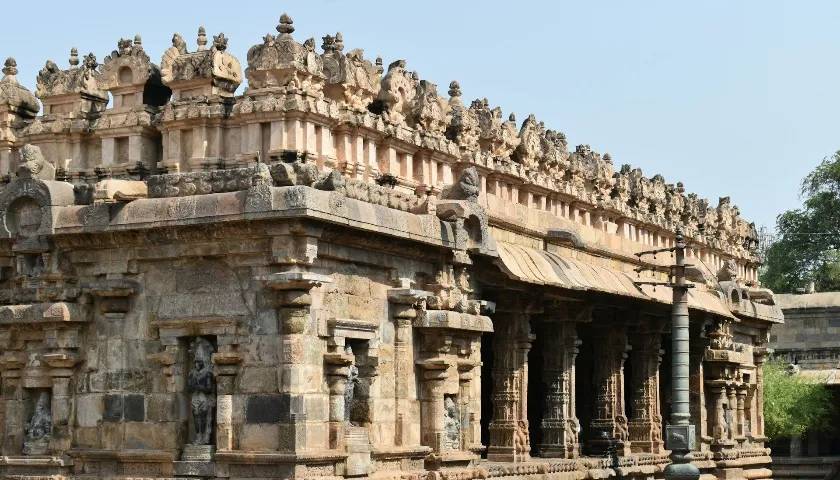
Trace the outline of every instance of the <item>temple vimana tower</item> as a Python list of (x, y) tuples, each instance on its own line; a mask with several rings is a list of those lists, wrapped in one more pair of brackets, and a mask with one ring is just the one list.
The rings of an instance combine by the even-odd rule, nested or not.
[(757, 283), (757, 233), (726, 196), (714, 204), (657, 175), (650, 177), (584, 145), (569, 146), (563, 133), (549, 129), (532, 115), (519, 120), (484, 99), (465, 101), (457, 81), (442, 89), (410, 70), (405, 60), (367, 59), (362, 50), (346, 48), (341, 33), (305, 40), (295, 38), (293, 20), (286, 16), (240, 60), (227, 52), (229, 38), (199, 30), (196, 44), (175, 33), (171, 47), (153, 61), (139, 37), (119, 41), (109, 55), (70, 53), (69, 64), (46, 61), (32, 93), (19, 84), (15, 59), (6, 59), (0, 92), (0, 477), (19, 480), (206, 478), (261, 479), (366, 478), (411, 480), (660, 478), (669, 460), (662, 433), (671, 407), (670, 290), (639, 283), (668, 280), (669, 254), (639, 259), (636, 252), (673, 246), (678, 226), (686, 233), (690, 288), (690, 410), (695, 430), (693, 461), (706, 478), (759, 479), (771, 477), (762, 413), (763, 373), (769, 328), (783, 319), (772, 293)]

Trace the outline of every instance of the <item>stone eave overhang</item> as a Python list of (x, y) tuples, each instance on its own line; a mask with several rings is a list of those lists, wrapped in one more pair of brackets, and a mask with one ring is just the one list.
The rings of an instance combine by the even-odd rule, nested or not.
[(457, 244), (457, 228), (453, 222), (444, 221), (432, 214), (416, 214), (348, 198), (341, 193), (319, 190), (305, 186), (272, 187), (262, 186), (243, 191), (165, 198), (145, 198), (126, 203), (104, 203), (82, 206), (53, 206), (53, 235), (94, 234), (213, 224), (227, 222), (303, 219), (321, 221), (362, 231), (399, 238), (441, 248), (455, 249)]

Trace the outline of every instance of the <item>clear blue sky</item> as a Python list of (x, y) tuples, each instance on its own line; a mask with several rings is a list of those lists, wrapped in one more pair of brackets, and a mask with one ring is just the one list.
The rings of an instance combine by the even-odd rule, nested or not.
[(581, 2), (424, 1), (420, 2), (340, 1), (210, 1), (198, 2), (146, 0), (142, 2), (87, 0), (83, 2), (7, 2), (0, 37), (0, 56), (16, 56), (22, 82), (32, 89), (37, 72), (49, 57), (65, 67), (70, 47), (77, 46), (82, 55), (92, 50), (100, 60), (116, 46), (117, 39), (141, 33), (146, 50), (157, 63), (173, 32), (180, 32), (194, 49), (195, 30), (202, 23), (211, 35), (223, 31), (230, 39), (230, 50), (245, 64), (246, 50), (274, 28), (284, 10), (294, 18), (298, 40), (329, 33), (344, 32), (346, 49), (364, 48), (369, 59), (381, 54), (386, 64), (401, 57), (424, 78), (437, 83), (443, 95), (450, 80), (459, 80), (466, 99), (485, 97), (522, 120), (531, 112), (550, 127), (565, 132), (571, 145), (587, 143), (600, 152), (610, 152), (617, 166), (625, 162), (642, 168), (648, 176), (661, 172), (670, 183), (681, 179), (689, 190), (716, 201), (718, 196), (730, 195), (745, 216), (761, 225), (774, 226), (776, 214), (799, 205), (799, 180), (824, 157), (840, 148), (840, 132), (832, 112), (840, 111), (840, 5), (836, 2), (717, 1)]

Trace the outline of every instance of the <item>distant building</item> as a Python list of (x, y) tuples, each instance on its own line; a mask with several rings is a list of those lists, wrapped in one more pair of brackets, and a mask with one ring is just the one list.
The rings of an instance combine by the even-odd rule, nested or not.
[[(770, 346), (773, 350), (773, 358), (780, 359), (791, 365), (796, 374), (815, 378), (830, 385), (836, 396), (840, 401), (840, 291), (800, 294), (776, 294), (776, 302), (784, 312), (785, 324), (774, 326), (770, 338)], [(805, 478), (809, 473), (816, 478), (818, 472), (827, 473), (832, 463), (840, 462), (840, 432), (809, 432), (799, 440), (773, 442), (774, 474), (781, 479), (787, 471), (795, 478)], [(840, 408), (840, 402), (834, 402)]]

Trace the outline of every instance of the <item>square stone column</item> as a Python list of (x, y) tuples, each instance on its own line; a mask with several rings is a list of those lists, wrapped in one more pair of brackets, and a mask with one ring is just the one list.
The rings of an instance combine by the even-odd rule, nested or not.
[(491, 461), (514, 462), (530, 459), (530, 442), (527, 409), (528, 357), (533, 338), (530, 327), (528, 315), (523, 313), (509, 313), (498, 316), (493, 341), (494, 356), (493, 377), (493, 416), (489, 426), (490, 442), (487, 452), (487, 459)]
[(660, 410), (659, 381), (659, 369), (663, 352), (661, 348), (661, 329), (656, 319), (646, 318), (645, 322), (653, 322), (642, 325), (637, 334), (632, 336), (633, 351), (630, 357), (633, 366), (631, 383), (633, 419), (629, 423), (629, 432), (631, 444), (631, 452), (658, 453), (664, 452), (664, 445), (662, 437), (662, 418)]
[(626, 326), (614, 323), (602, 326), (603, 338), (602, 346), (595, 351), (594, 373), (595, 407), (590, 425), (590, 435), (589, 444), (594, 451), (603, 452), (612, 445), (615, 446), (617, 454), (622, 457), (631, 453), (629, 438), (628, 423), (625, 411), (624, 396), (624, 364), (629, 348), (627, 340)]
[(580, 426), (576, 415), (575, 394), (575, 363), (581, 341), (577, 337), (577, 325), (573, 322), (566, 321), (562, 323), (552, 323), (545, 329), (549, 336), (545, 341), (543, 376), (546, 391), (546, 395), (541, 425), (543, 442), (540, 446), (541, 457), (574, 458), (580, 455), (578, 437)]
[[(308, 448), (323, 449), (329, 445), (328, 418), (308, 418), (305, 409), (307, 403), (320, 401), (315, 397), (321, 396), (321, 381), (324, 366), (322, 341), (318, 337), (318, 327), (314, 317), (314, 310), (319, 309), (322, 303), (322, 294), (317, 288), (332, 281), (328, 276), (304, 271), (289, 271), (262, 276), (258, 279), (268, 288), (276, 292), (275, 302), (281, 334), (281, 351), (279, 364), (280, 380), (279, 388), (281, 395), (288, 398), (288, 416), (281, 415), (279, 426), (279, 439), (281, 451), (298, 452)], [(329, 398), (324, 398), (324, 405), (328, 404)]]

